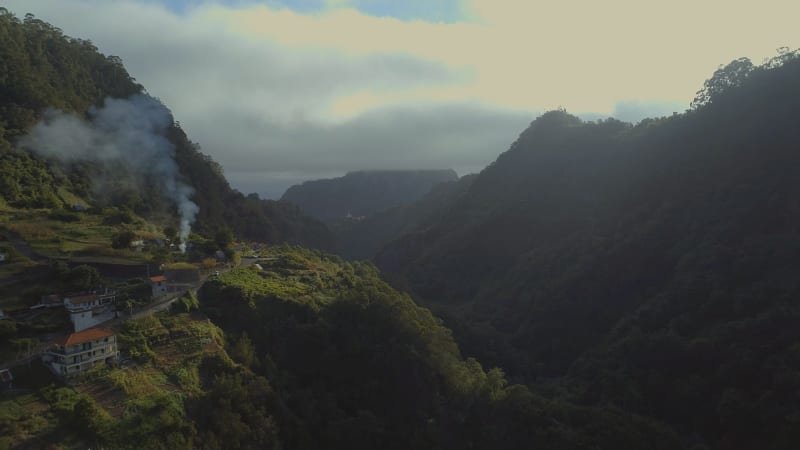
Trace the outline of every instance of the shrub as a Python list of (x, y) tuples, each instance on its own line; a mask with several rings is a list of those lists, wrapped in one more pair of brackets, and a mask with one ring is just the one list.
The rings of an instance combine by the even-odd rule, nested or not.
[(76, 222), (80, 221), (80, 216), (70, 211), (64, 209), (54, 210), (47, 216), (51, 219), (60, 221), (65, 222)]

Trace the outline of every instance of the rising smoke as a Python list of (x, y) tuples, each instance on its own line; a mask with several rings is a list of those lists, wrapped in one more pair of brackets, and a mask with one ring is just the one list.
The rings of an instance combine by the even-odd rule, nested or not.
[(103, 107), (89, 109), (87, 120), (56, 110), (48, 110), (44, 117), (22, 141), (22, 145), (44, 156), (67, 162), (92, 161), (102, 163), (123, 163), (135, 174), (152, 176), (162, 182), (165, 195), (174, 201), (180, 216), (181, 251), (185, 251), (185, 244), (199, 208), (190, 198), (194, 190), (180, 180), (178, 167), (175, 161), (175, 148), (165, 136), (165, 131), (174, 121), (168, 109), (156, 99), (146, 95), (137, 94), (127, 99), (106, 98)]

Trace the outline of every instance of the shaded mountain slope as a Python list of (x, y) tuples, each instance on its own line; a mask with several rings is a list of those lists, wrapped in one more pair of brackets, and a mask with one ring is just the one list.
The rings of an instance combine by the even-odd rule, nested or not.
[(376, 258), (381, 267), (403, 277), (425, 303), (446, 317), (467, 354), (508, 369), (513, 377), (532, 383), (555, 378), (571, 387), (579, 400), (595, 404), (612, 404), (667, 420), (716, 448), (785, 448), (797, 439), (793, 414), (800, 412), (794, 402), (800, 366), (796, 354), (800, 331), (790, 324), (800, 313), (800, 227), (800, 129), (794, 125), (800, 116), (800, 58), (789, 51), (757, 68), (740, 59), (721, 69), (707, 82), (693, 110), (665, 119), (647, 120), (634, 127), (613, 120), (588, 124), (559, 110), (540, 116), (498, 160), (486, 169), (436, 224), (392, 243)]
[(308, 181), (289, 188), (280, 200), (297, 204), (304, 213), (324, 221), (331, 221), (351, 216), (368, 216), (387, 209), (412, 203), (428, 193), (435, 184), (457, 180), (459, 176), (452, 170), (405, 170), (386, 171), (362, 171), (349, 173), (339, 178)]
[(351, 259), (371, 259), (386, 245), (393, 240), (414, 231), (435, 223), (446, 211), (449, 206), (454, 203), (456, 198), (464, 193), (469, 188), (476, 175), (467, 175), (455, 181), (441, 183), (435, 186), (425, 196), (410, 204), (396, 207), (359, 219), (346, 219), (335, 222), (330, 225), (332, 230), (336, 237), (340, 254)]
[(604, 449), (673, 448), (679, 445), (673, 434), (654, 422), (612, 409), (586, 408), (544, 398), (519, 385), (508, 386), (501, 369), (484, 370), (475, 359), (463, 359), (449, 330), (426, 309), (418, 306), (407, 296), (388, 286), (374, 267), (365, 263), (347, 263), (338, 258), (299, 248), (274, 247), (263, 262), (265, 270), (245, 269), (228, 273), (206, 284), (200, 293), (201, 309), (230, 336), (246, 336), (252, 346), (250, 362), (255, 371), (267, 377), (295, 420), (293, 426), (279, 420), (281, 440), (287, 448), (372, 449), (440, 448), (445, 449), (600, 448)]

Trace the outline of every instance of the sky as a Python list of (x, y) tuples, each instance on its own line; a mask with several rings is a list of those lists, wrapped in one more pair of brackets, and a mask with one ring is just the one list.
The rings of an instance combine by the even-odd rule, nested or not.
[(90, 40), (104, 53), (121, 57), (133, 77), (170, 108), (190, 138), (222, 165), (227, 178), (237, 190), (278, 198), (288, 186), (304, 180), (339, 176), (351, 170), (453, 168), (462, 175), (482, 169), (504, 151), (539, 113), (561, 107), (588, 119), (613, 116), (630, 122), (684, 111), (703, 83), (719, 65), (745, 55), (758, 63), (782, 46), (799, 47), (795, 23), (800, 1), (764, 0), (760, 2), (619, 0), (555, 2), (503, 0), (0, 0), (1, 5), (21, 16), (29, 12), (61, 28), (68, 35)]

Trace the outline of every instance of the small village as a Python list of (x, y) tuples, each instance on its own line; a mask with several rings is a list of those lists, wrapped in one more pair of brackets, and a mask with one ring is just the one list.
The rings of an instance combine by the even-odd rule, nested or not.
[[(70, 323), (60, 332), (45, 332), (34, 342), (28, 339), (26, 345), (18, 347), (12, 359), (0, 362), (0, 390), (14, 389), (14, 367), (40, 361), (57, 379), (67, 383), (86, 372), (100, 366), (114, 366), (124, 362), (126, 355), (118, 348), (117, 331), (127, 320), (144, 317), (167, 309), (183, 295), (196, 291), (208, 278), (215, 277), (237, 266), (262, 268), (255, 256), (240, 257), (240, 252), (245, 249), (253, 256), (261, 244), (232, 244), (236, 262), (218, 250), (213, 252), (213, 259), (208, 258), (201, 264), (177, 263), (160, 265), (151, 272), (151, 265), (142, 266), (146, 277), (108, 277), (114, 282), (109, 285), (99, 284), (91, 288), (77, 291), (53, 292), (42, 295), (36, 303), (27, 307), (4, 311), (0, 308), (0, 322), (13, 321), (16, 325), (67, 317)], [(145, 241), (138, 239), (130, 242), (130, 250), (136, 252), (146, 251), (150, 248), (168, 248), (177, 253), (177, 248), (166, 239)], [(112, 274), (121, 268), (130, 271), (130, 266), (106, 264), (99, 267)], [(130, 284), (136, 287), (137, 301), (130, 301)], [(7, 262), (8, 251), (1, 251), (0, 264)]]

